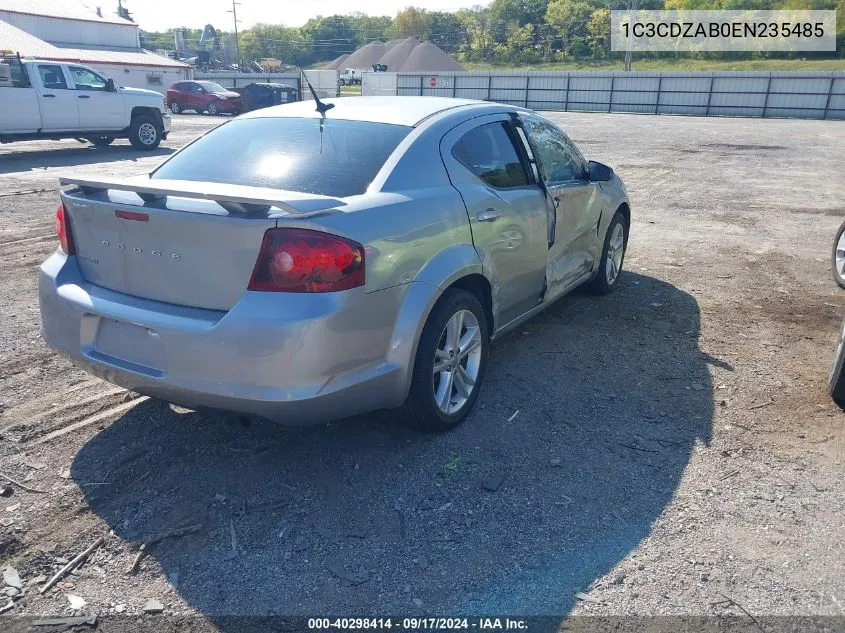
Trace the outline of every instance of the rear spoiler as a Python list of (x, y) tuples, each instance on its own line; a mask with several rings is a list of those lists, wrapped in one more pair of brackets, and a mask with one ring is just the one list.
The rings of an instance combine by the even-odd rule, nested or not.
[(128, 191), (136, 194), (146, 203), (160, 201), (170, 197), (201, 199), (215, 202), (231, 214), (240, 215), (264, 214), (272, 207), (297, 216), (306, 216), (319, 213), (345, 205), (344, 201), (327, 196), (244, 185), (222, 183), (159, 179), (153, 180), (146, 176), (130, 178), (78, 177), (59, 177), (60, 185), (76, 185), (87, 195), (101, 193), (111, 190)]

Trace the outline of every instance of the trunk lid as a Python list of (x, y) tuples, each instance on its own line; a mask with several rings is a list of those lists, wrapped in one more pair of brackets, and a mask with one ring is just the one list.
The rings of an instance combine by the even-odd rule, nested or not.
[[(246, 291), (259, 251), (265, 231), (276, 226), (278, 218), (291, 215), (292, 205), (285, 198), (310, 208), (303, 216), (313, 215), (315, 209), (344, 203), (334, 199), (280, 191), (271, 192), (285, 211), (271, 208), (256, 212), (250, 201), (263, 199), (260, 195), (249, 196), (251, 188), (266, 195), (268, 191), (257, 188), (228, 187), (228, 191), (237, 190), (238, 195), (219, 196), (228, 207), (230, 203), (241, 210), (246, 206), (252, 213), (234, 215), (211, 199), (207, 191), (216, 187), (208, 183), (188, 183), (176, 188), (189, 197), (170, 196), (157, 198), (148, 189), (165, 191), (174, 181), (144, 180), (146, 188), (127, 186), (127, 181), (95, 184), (87, 180), (84, 189), (61, 193), (76, 246), (78, 263), (83, 277), (90, 283), (133, 296), (180, 305), (224, 311), (229, 310)], [(145, 203), (135, 191), (139, 189), (149, 199)]]

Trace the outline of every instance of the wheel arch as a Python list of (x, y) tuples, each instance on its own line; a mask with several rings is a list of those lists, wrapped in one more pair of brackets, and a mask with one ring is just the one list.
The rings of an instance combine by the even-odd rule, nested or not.
[(483, 306), (488, 325), (490, 336), (495, 330), (495, 317), (493, 311), (492, 286), (490, 282), (483, 274), (477, 273), (472, 273), (455, 280), (448, 288), (457, 288), (465, 290), (471, 293), (477, 297)]
[(163, 122), (161, 113), (159, 109), (151, 106), (134, 106), (131, 111), (130, 118), (130, 123), (139, 116), (143, 115), (152, 116), (161, 129), (163, 129)]
[(459, 288), (472, 293), (479, 298), (485, 311), (491, 334), (495, 329), (492, 284), (483, 274), (480, 258), (472, 245), (454, 245), (433, 257), (409, 284), (396, 318), (390, 344), (387, 361), (401, 367), (401, 384), (402, 402), (406, 398), (409, 390), (418, 346), (423, 329), (437, 303), (446, 291), (452, 288)]

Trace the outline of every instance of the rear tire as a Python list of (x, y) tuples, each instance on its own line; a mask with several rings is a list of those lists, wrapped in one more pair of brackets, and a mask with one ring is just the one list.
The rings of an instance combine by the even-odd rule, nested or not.
[(475, 295), (465, 290), (453, 288), (443, 294), (428, 317), (418, 345), (409, 394), (405, 402), (397, 412), (399, 418), (407, 425), (420, 430), (432, 432), (444, 432), (456, 427), (472, 409), (481, 390), (489, 353), (489, 325), (482, 305)]
[(173, 101), (170, 105), (170, 109), (173, 114), (178, 114), (182, 111), (181, 107), (178, 102)]
[(98, 147), (105, 147), (110, 145), (115, 139), (115, 137), (107, 136), (100, 136), (96, 137), (92, 137), (88, 139), (92, 144)]
[(845, 289), (845, 221), (838, 229), (833, 245), (832, 258), (832, 269), (834, 278), (836, 282), (841, 288)]
[(134, 117), (130, 125), (129, 134), (129, 138), (131, 145), (137, 149), (150, 151), (156, 149), (159, 145), (162, 139), (162, 131), (156, 120), (151, 115), (142, 114)]
[(622, 213), (618, 210), (611, 221), (606, 233), (601, 256), (595, 277), (587, 284), (586, 289), (593, 294), (606, 294), (614, 290), (618, 283), (621, 275), (628, 238), (628, 228)]
[(845, 373), (843, 373), (843, 365), (845, 365), (845, 319), (839, 328), (839, 333), (837, 337), (833, 361), (829, 377), (828, 391), (832, 399), (841, 407), (845, 407)]

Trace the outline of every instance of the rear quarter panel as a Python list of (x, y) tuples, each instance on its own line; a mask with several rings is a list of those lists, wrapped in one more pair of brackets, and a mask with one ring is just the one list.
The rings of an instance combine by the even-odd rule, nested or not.
[(314, 219), (326, 230), (349, 237), (364, 245), (366, 261), (366, 293), (381, 293), (398, 286), (402, 288), (400, 304), (390, 317), (391, 329), (385, 361), (400, 368), (400, 398), (395, 404), (401, 404), (408, 392), (418, 341), (429, 314), (445, 289), (462, 276), (482, 273), (481, 261), (474, 247), (468, 217), (460, 194), (451, 184), (439, 154), (439, 132), (420, 140), (425, 131), (416, 129), (406, 139), (364, 195), (346, 199), (347, 204), (341, 212)]
[[(364, 290), (371, 298), (360, 318), (368, 326), (360, 330), (360, 336), (379, 343), (372, 346), (380, 352), (385, 363), (399, 368), (397, 398), (390, 406), (399, 406), (408, 393), (418, 341), (429, 314), (444, 290), (456, 279), (465, 275), (481, 272), (481, 263), (475, 250), (462, 202), (456, 191), (449, 185), (437, 187), (389, 193), (375, 193), (349, 199), (344, 211), (312, 219), (311, 226), (353, 239), (365, 247), (366, 277)], [(380, 295), (389, 295), (398, 301), (386, 303), (380, 299)], [(279, 226), (288, 226), (288, 220), (280, 219)]]
[(464, 265), (472, 265), (477, 256), (472, 246), (472, 238), (462, 201), (456, 191), (449, 185), (391, 193), (380, 193), (361, 196), (359, 200), (349, 199), (350, 204), (342, 212), (320, 218), (318, 223), (328, 231), (346, 236), (364, 245), (366, 264), (366, 292), (372, 292), (415, 281), (421, 281), (436, 286), (450, 283), (457, 271)]

